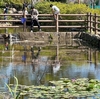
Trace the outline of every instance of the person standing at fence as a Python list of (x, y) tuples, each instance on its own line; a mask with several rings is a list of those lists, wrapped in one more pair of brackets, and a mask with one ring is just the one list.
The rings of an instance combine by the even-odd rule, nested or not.
[[(7, 14), (8, 12), (8, 5), (6, 4), (5, 3), (4, 14)], [(7, 20), (7, 16), (4, 16), (4, 20)]]
[(25, 8), (27, 8), (27, 3), (25, 1), (23, 4), (23, 9), (22, 9), (24, 12)]
[(40, 24), (38, 20), (38, 14), (39, 14), (38, 10), (33, 7), (35, 6), (32, 6), (31, 9), (31, 32), (33, 32), (33, 28), (35, 23), (37, 24), (39, 31), (41, 31)]
[(55, 21), (57, 19), (57, 15), (60, 14), (60, 9), (56, 6), (52, 4), (50, 4), (51, 9), (52, 7), (52, 11), (54, 18)]
[(28, 11), (27, 8), (27, 3), (25, 1), (23, 4), (23, 10), (22, 8), (23, 12), (24, 18), (27, 18)]
[(21, 21), (24, 25), (25, 27), (26, 25), (26, 21), (28, 12), (27, 7), (27, 3), (25, 2), (24, 1), (22, 10), (23, 12), (23, 18), (22, 16)]

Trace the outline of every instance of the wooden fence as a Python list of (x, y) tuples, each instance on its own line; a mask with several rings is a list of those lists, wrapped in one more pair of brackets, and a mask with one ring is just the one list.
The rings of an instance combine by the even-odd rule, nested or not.
[[(50, 33), (50, 29), (49, 29), (50, 27), (53, 31), (58, 32), (66, 32), (70, 30), (71, 31), (87, 31), (91, 33), (92, 32), (96, 33), (95, 34), (99, 33), (100, 29), (100, 25), (98, 24), (100, 24), (99, 19), (100, 21), (100, 16), (96, 14), (86, 13), (88, 14), (60, 14), (57, 16), (57, 20), (56, 21), (53, 19), (53, 15), (49, 14), (39, 14), (39, 21), (41, 25), (42, 30), (43, 28), (47, 30), (46, 31), (48, 30)], [(12, 24), (13, 25), (0, 25), (0, 28), (23, 28), (24, 33), (27, 30), (25, 29), (31, 27), (25, 23), (30, 22), (30, 14), (26, 15), (27, 17), (27, 21), (23, 24), (21, 23), (21, 19), (23, 15), (24, 14), (0, 14), (0, 22), (1, 24), (3, 23), (7, 23), (7, 22)], [(7, 16), (8, 17), (7, 20), (4, 20), (4, 16)], [(34, 26), (34, 28), (37, 28), (37, 26)], [(62, 19), (59, 18), (62, 17)], [(15, 23), (20, 23), (18, 24)]]

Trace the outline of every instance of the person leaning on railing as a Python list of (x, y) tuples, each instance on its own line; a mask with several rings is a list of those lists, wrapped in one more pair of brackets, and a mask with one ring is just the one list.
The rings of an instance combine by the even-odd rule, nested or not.
[(54, 18), (55, 21), (57, 19), (57, 15), (60, 14), (60, 9), (56, 6), (52, 4), (50, 4), (51, 9), (52, 7), (52, 11)]

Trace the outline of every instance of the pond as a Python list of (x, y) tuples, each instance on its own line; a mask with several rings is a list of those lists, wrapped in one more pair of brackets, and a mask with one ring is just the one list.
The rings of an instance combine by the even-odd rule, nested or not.
[[(17, 77), (19, 84), (24, 85), (48, 85), (48, 82), (51, 81), (56, 81), (60, 79), (61, 78), (67, 78), (72, 79), (83, 78), (96, 79), (100, 80), (100, 53), (98, 49), (92, 48), (88, 46), (85, 46), (83, 42), (79, 40), (71, 39), (67, 39), (66, 43), (64, 45), (62, 44), (58, 44), (58, 46), (52, 46), (50, 43), (49, 45), (45, 47), (41, 47), (41, 51), (40, 51), (38, 59), (35, 64), (33, 63), (32, 62), (32, 55), (31, 48), (32, 46), (28, 47), (26, 46), (27, 48), (23, 50), (20, 47), (19, 49), (21, 50), (14, 50), (20, 45), (18, 44), (14, 44), (14, 46), (8, 50), (2, 50), (1, 53), (2, 53), (0, 59), (1, 60), (2, 60), (0, 64), (0, 91), (4, 91), (7, 90), (5, 83), (10, 84), (14, 84), (15, 82), (14, 76)], [(33, 53), (37, 54), (38, 52), (38, 48), (40, 48), (37, 44), (34, 50), (35, 52)], [(59, 53), (59, 62), (55, 62), (57, 53)], [(23, 55), (26, 55), (25, 61), (23, 61)], [(22, 44), (21, 46), (23, 46)], [(8, 53), (10, 54), (7, 54)]]

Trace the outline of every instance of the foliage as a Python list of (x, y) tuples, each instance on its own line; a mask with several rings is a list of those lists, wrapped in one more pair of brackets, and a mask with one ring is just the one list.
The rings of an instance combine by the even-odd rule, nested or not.
[(95, 13), (100, 14), (100, 10), (98, 9), (92, 9), (88, 6), (85, 4), (77, 4), (69, 3), (69, 4), (58, 2), (47, 2), (43, 1), (38, 3), (34, 6), (39, 10), (40, 13), (45, 14), (51, 14), (52, 12), (50, 7), (50, 3), (51, 4), (58, 6), (60, 8), (61, 14), (79, 14), (77, 13), (82, 14), (84, 14), (85, 12), (85, 14), (89, 12), (93, 13), (94, 14)]
[(56, 99), (69, 99), (74, 97), (75, 98), (80, 98), (85, 97), (90, 98), (91, 96), (91, 99), (95, 98), (96, 99), (100, 99), (100, 95), (99, 97), (100, 91), (100, 81), (96, 79), (81, 78), (75, 79), (62, 78), (58, 81), (51, 81), (49, 82), (49, 86), (39, 85), (41, 86), (36, 86), (32, 85), (32, 86), (19, 85), (18, 90), (21, 90), (21, 95), (23, 96), (27, 95), (28, 99), (53, 99), (51, 98)]
[[(37, 8), (40, 14), (52, 14), (52, 11), (50, 7), (50, 4), (56, 5), (60, 10), (60, 13), (63, 14), (85, 14), (90, 13), (95, 14), (95, 13), (99, 15), (100, 15), (100, 10), (98, 9), (92, 9), (88, 6), (85, 4), (77, 4), (69, 3), (69, 4), (58, 2), (49, 2), (44, 1), (37, 3), (35, 6), (35, 8)], [(73, 20), (77, 19), (75, 20), (81, 19), (82, 20), (86, 20), (87, 17), (85, 16), (80, 16), (82, 17), (78, 16), (69, 16), (65, 17), (67, 16), (62, 16), (62, 19), (67, 19), (68, 20), (73, 19)], [(65, 22), (61, 24), (65, 25), (69, 25), (67, 26), (71, 25), (77, 25), (78, 24), (79, 25), (80, 23), (80, 22), (76, 24), (76, 22), (70, 23), (71, 22), (66, 22), (65, 24)], [(80, 25), (82, 25), (86, 23), (82, 22), (84, 23)]]
[[(74, 14), (78, 14), (79, 13), (80, 14), (90, 12), (94, 14), (95, 13), (100, 14), (100, 10), (98, 9), (92, 9), (88, 6), (85, 4), (81, 4), (67, 3), (69, 4), (58, 2), (53, 2), (46, 0), (40, 0), (40, 2), (36, 3), (35, 6), (39, 11), (40, 14), (51, 14), (52, 12), (50, 7), (50, 3), (51, 4), (58, 6), (60, 8), (61, 14), (72, 14), (70, 13)], [(22, 8), (24, 1), (28, 3), (26, 4), (31, 4), (31, 0), (2, 0), (0, 3), (0, 5), (5, 5), (5, 3), (11, 4), (15, 4), (18, 8), (19, 7), (21, 6)]]
[(25, 2), (23, 1), (29, 2), (29, 0), (1, 0), (0, 3), (0, 5), (5, 5), (5, 3), (9, 4), (12, 3), (17, 4), (21, 4)]
[[(40, 13), (44, 14), (45, 13), (45, 14), (51, 14), (53, 12), (51, 11), (50, 4), (52, 4), (58, 6), (60, 9), (62, 13), (63, 10), (61, 10), (61, 8), (63, 9), (64, 7), (66, 7), (66, 4), (63, 3), (60, 3), (60, 2), (45, 2), (44, 0), (43, 2), (40, 2), (35, 5), (36, 8), (38, 9)], [(62, 7), (63, 6), (63, 7)]]

